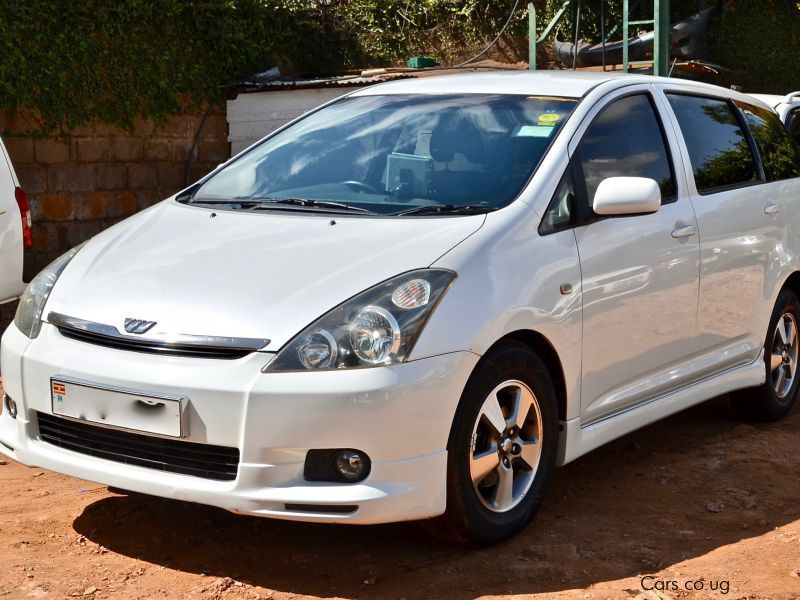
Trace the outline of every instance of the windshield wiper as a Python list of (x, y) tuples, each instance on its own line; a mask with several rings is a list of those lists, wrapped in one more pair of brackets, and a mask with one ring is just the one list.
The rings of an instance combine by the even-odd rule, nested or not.
[(432, 205), (420, 206), (389, 214), (391, 216), (422, 215), (463, 215), (480, 214), (495, 211), (496, 207), (473, 205), (459, 205), (448, 204), (444, 205)]
[(234, 201), (245, 203), (254, 203), (251, 209), (257, 209), (267, 207), (273, 204), (316, 209), (330, 209), (362, 213), (365, 214), (377, 214), (367, 209), (338, 202), (319, 200), (304, 198), (274, 198), (266, 197), (262, 198), (242, 197), (237, 197)]

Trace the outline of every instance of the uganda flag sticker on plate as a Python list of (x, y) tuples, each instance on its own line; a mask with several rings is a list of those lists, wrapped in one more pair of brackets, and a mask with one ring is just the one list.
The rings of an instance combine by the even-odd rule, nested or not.
[(56, 382), (52, 382), (52, 392), (55, 396), (62, 395), (66, 395), (66, 388), (64, 384)]

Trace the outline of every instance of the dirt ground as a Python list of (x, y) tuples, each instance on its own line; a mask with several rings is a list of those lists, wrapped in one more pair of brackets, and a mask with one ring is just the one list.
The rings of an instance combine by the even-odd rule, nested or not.
[(454, 548), (431, 541), (413, 524), (372, 527), (319, 526), (236, 516), (217, 509), (148, 497), (110, 493), (107, 487), (0, 460), (0, 598), (271, 598), (275, 599), (333, 597), (357, 599), (541, 597), (546, 598), (800, 598), (800, 407), (783, 423), (751, 426), (737, 420), (722, 397), (623, 438), (559, 470), (543, 509), (525, 533), (506, 543), (483, 551)]

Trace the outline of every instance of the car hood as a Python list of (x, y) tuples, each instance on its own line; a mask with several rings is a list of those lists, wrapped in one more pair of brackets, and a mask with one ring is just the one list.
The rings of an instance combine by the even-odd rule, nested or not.
[(51, 311), (123, 329), (125, 317), (158, 322), (144, 337), (182, 334), (270, 339), (265, 351), (277, 350), (310, 323), (351, 296), (401, 272), (428, 266), (483, 225), (486, 215), (422, 218), (371, 218), (312, 213), (215, 211), (179, 204), (170, 199), (97, 235), (79, 252), (61, 275), (45, 307), (45, 319)]

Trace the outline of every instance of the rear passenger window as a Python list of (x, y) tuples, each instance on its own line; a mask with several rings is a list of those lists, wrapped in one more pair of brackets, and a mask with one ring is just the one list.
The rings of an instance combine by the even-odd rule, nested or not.
[(671, 202), (675, 197), (674, 176), (663, 133), (650, 98), (648, 94), (636, 94), (616, 100), (602, 110), (592, 123), (578, 146), (576, 157), (582, 170), (586, 188), (586, 200), (591, 208), (597, 187), (606, 178), (618, 176), (634, 176), (654, 179), (661, 187), (662, 203)]
[(668, 94), (668, 98), (679, 123), (690, 157), (697, 189), (701, 193), (709, 193), (715, 190), (751, 183), (759, 180), (754, 158), (748, 141), (732, 108), (727, 101), (686, 95)]
[(744, 114), (751, 132), (756, 141), (763, 165), (767, 181), (774, 181), (797, 177), (800, 175), (800, 152), (777, 114), (767, 109), (744, 103), (736, 102)]

